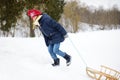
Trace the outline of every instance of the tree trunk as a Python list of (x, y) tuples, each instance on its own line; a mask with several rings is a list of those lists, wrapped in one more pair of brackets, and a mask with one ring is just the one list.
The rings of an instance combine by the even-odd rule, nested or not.
[(30, 37), (35, 37), (35, 33), (33, 27), (32, 20), (30, 18)]

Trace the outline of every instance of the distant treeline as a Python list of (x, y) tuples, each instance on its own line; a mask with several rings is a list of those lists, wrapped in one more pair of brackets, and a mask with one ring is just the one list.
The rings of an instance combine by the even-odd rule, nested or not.
[(93, 12), (87, 8), (80, 7), (79, 10), (80, 18), (82, 22), (85, 22), (91, 24), (106, 25), (114, 25), (112, 24), (116, 25), (120, 25), (120, 10), (119, 12), (118, 8), (114, 7), (112, 9), (108, 10), (103, 9), (102, 7), (97, 10), (94, 10)]
[(120, 9), (119, 11), (116, 5), (109, 9), (104, 9), (102, 6), (97, 9), (93, 7), (89, 7), (84, 4), (81, 4), (75, 1), (71, 2), (69, 2), (65, 5), (64, 10), (64, 16), (68, 23), (64, 23), (67, 24), (72, 23), (73, 28), (74, 26), (73, 30), (75, 30), (72, 32), (76, 32), (78, 28), (78, 23), (81, 22), (87, 23), (91, 25), (99, 25), (103, 26), (102, 29), (106, 28), (104, 27), (106, 26), (110, 26), (111, 28), (111, 25), (114, 25), (114, 27), (118, 28), (115, 26), (120, 25)]

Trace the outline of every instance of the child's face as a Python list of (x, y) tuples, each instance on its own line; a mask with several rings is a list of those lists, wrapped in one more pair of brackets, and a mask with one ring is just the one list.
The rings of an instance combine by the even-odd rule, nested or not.
[(37, 16), (36, 16), (32, 18), (34, 22), (36, 20)]

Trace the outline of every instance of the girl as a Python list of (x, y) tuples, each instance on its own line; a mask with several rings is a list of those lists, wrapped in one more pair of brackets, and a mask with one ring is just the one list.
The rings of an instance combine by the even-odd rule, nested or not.
[[(44, 37), (45, 42), (47, 47), (48, 47), (48, 50), (54, 62), (52, 65), (53, 66), (58, 66), (60, 63), (60, 59), (56, 56), (58, 55), (64, 58), (66, 61), (67, 66), (69, 66), (71, 62), (71, 56), (64, 52), (60, 50), (59, 51), (60, 43), (63, 42), (66, 37), (68, 37), (67, 33), (63, 27), (57, 22), (51, 18), (48, 14), (42, 13), (41, 11), (33, 9), (32, 9), (27, 11), (27, 15), (33, 20), (33, 24), (36, 26), (38, 26)], [(34, 30), (34, 27), (33, 28)]]

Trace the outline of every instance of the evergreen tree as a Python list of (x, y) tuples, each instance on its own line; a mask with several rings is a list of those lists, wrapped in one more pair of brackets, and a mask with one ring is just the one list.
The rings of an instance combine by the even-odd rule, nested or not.
[[(15, 0), (0, 0), (0, 23), (1, 23), (0, 27), (1, 25), (0, 29), (4, 31), (9, 31), (10, 28), (15, 26), (16, 20), (17, 22), (17, 16), (18, 18), (21, 14), (24, 7), (23, 6), (23, 1), (19, 2), (18, 2)], [(20, 6), (22, 7), (19, 7)]]
[[(63, 7), (65, 3), (64, 4), (64, 0), (0, 0), (0, 30), (1, 30), (9, 32), (9, 29), (10, 31), (11, 27), (15, 27), (15, 25), (17, 21), (17, 19), (21, 17), (21, 15), (25, 9), (27, 11), (28, 9), (32, 9), (36, 7), (34, 6), (38, 6), (37, 9), (42, 9), (42, 11), (47, 13), (51, 16), (56, 20), (58, 21), (60, 17), (62, 12), (63, 12)], [(32, 37), (34, 37), (35, 36), (34, 31), (35, 30), (30, 29), (30, 35)], [(31, 24), (30, 28), (31, 28), (32, 24)]]
[(47, 0), (46, 4), (45, 5), (46, 7), (45, 12), (47, 13), (53, 18), (57, 21), (60, 19), (61, 15), (63, 12), (63, 8), (65, 4), (64, 0)]

